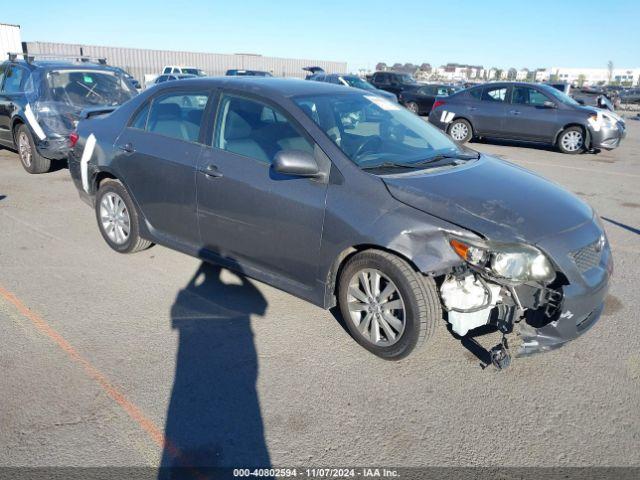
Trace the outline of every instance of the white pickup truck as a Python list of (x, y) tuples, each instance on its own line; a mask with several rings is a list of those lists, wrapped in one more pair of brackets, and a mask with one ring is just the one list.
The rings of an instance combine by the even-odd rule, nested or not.
[(148, 87), (154, 83), (155, 79), (161, 75), (174, 74), (190, 74), (198, 76), (207, 76), (207, 73), (201, 69), (194, 67), (189, 66), (169, 65), (165, 65), (160, 74), (145, 74), (144, 79), (145, 85)]

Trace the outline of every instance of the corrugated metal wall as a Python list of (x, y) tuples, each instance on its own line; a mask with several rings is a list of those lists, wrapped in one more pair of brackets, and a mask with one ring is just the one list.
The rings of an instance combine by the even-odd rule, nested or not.
[(348, 70), (346, 62), (326, 61), (306, 59), (293, 59), (240, 54), (223, 54), (171, 51), (128, 48), (42, 42), (24, 42), (29, 54), (38, 54), (80, 56), (81, 55), (107, 59), (108, 64), (120, 67), (126, 70), (140, 81), (144, 81), (145, 75), (159, 74), (164, 65), (172, 65), (191, 66), (203, 69), (209, 75), (223, 75), (229, 69), (252, 69), (272, 72), (274, 76), (298, 77), (303, 78), (305, 74), (301, 67), (313, 65), (323, 67), (327, 72), (338, 73), (344, 73)]
[(6, 56), (8, 52), (15, 53), (20, 53), (22, 50), (20, 32), (20, 27), (16, 25), (0, 23), (0, 58), (3, 60), (7, 58)]

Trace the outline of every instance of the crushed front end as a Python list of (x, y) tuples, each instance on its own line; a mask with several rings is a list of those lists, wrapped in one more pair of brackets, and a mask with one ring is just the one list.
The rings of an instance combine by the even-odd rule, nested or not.
[(450, 241), (452, 247), (465, 262), (445, 274), (440, 285), (442, 303), (453, 332), (462, 337), (478, 327), (492, 325), (504, 334), (503, 345), (509, 345), (517, 357), (554, 349), (578, 337), (594, 325), (601, 316), (613, 266), (609, 244), (600, 222), (594, 216), (594, 220), (568, 231), (538, 240), (534, 245), (518, 244), (496, 244), (486, 241), (452, 237)]

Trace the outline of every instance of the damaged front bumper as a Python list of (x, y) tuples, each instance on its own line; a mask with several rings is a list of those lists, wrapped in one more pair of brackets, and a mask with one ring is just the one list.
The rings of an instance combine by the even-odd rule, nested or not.
[(466, 268), (448, 275), (440, 287), (444, 307), (453, 332), (461, 337), (483, 325), (492, 325), (502, 332), (504, 345), (508, 344), (514, 356), (523, 356), (555, 349), (585, 333), (598, 321), (602, 314), (613, 269), (612, 256), (606, 236), (599, 222), (595, 219), (567, 232), (541, 239), (535, 245), (549, 258), (553, 259), (557, 272), (556, 278), (551, 284), (544, 286), (534, 283), (511, 285), (485, 274), (482, 270)]
[[(546, 325), (536, 328), (523, 322), (518, 327), (520, 338), (519, 347), (515, 355), (521, 356), (555, 349), (587, 332), (601, 318), (613, 271), (613, 262), (609, 244), (604, 234), (596, 224), (592, 223), (561, 236), (544, 240), (540, 243), (548, 251), (562, 250), (570, 253), (554, 257), (560, 268), (567, 278), (569, 284), (562, 287), (563, 298), (558, 310), (558, 317)], [(569, 249), (568, 245), (579, 245), (579, 248)]]
[(590, 147), (594, 149), (600, 149), (611, 150), (617, 148), (626, 136), (626, 124), (622, 121), (618, 121), (614, 123), (604, 124), (596, 129), (592, 127), (589, 132), (591, 137)]

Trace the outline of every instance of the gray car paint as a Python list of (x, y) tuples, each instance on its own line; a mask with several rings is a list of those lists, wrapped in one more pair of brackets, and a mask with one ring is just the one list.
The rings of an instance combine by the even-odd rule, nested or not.
[[(95, 198), (97, 181), (104, 175), (120, 178), (142, 214), (141, 235), (155, 242), (239, 271), (326, 308), (335, 305), (335, 282), (342, 259), (355, 250), (372, 247), (391, 251), (409, 260), (422, 273), (437, 276), (463, 263), (450, 247), (448, 233), (505, 242), (526, 242), (539, 245), (569, 280), (564, 301), (572, 316), (528, 332), (529, 338), (538, 340), (539, 351), (556, 346), (582, 333), (576, 326), (587, 317), (591, 326), (597, 320), (612, 269), (611, 255), (607, 244), (599, 266), (585, 279), (570, 261), (569, 253), (597, 240), (604, 233), (590, 207), (560, 187), (509, 163), (485, 155), (462, 166), (432, 173), (427, 170), (399, 175), (373, 175), (358, 168), (291, 99), (306, 94), (342, 94), (344, 88), (320, 82), (232, 77), (224, 79), (194, 79), (153, 87), (108, 115), (84, 120), (78, 127), (80, 138), (70, 157), (70, 173), (82, 197), (91, 204)], [(264, 164), (210, 147), (215, 107), (220, 91), (251, 96), (280, 107), (303, 129), (316, 146), (315, 161), (329, 174), (322, 180), (280, 175)], [(156, 135), (141, 133), (136, 137), (126, 125), (136, 112), (151, 97), (174, 90), (207, 90), (211, 92), (198, 144), (176, 140), (161, 141)], [(79, 161), (88, 135), (97, 137), (96, 149), (88, 165), (89, 184), (86, 192), (83, 188)], [(210, 179), (204, 172), (213, 163), (221, 175)], [(128, 143), (141, 153), (139, 158), (121, 149)]]
[[(618, 122), (614, 128), (604, 127), (596, 131), (587, 119), (598, 109), (586, 106), (564, 104), (547, 95), (545, 91), (536, 84), (513, 82), (498, 82), (470, 88), (441, 99), (444, 104), (432, 109), (429, 115), (429, 122), (446, 132), (453, 119), (464, 118), (472, 125), (474, 135), (555, 144), (560, 133), (570, 125), (581, 125), (588, 134), (588, 141), (590, 148), (600, 148), (609, 149), (616, 148), (625, 134), (625, 122)], [(489, 102), (472, 97), (471, 90), (486, 87), (507, 88), (507, 100), (511, 100), (511, 92), (514, 86), (522, 86), (532, 88), (539, 91), (555, 104), (555, 108), (536, 107), (520, 104), (513, 104), (509, 101), (501, 102)], [(453, 117), (443, 122), (442, 115), (443, 111), (455, 113)]]

